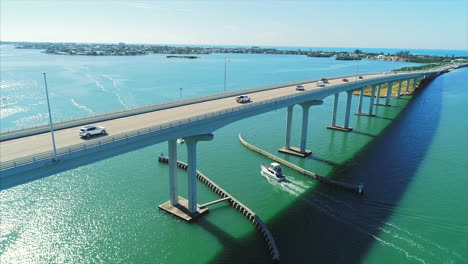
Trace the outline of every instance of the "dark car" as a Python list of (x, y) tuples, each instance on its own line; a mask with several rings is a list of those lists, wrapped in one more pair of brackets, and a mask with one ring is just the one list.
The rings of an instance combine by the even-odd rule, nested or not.
[(297, 85), (296, 88), (297, 91), (304, 91), (304, 87), (301, 85)]
[(324, 78), (323, 78), (320, 80), (324, 83), (329, 83), (328, 79)]
[(348, 82), (350, 81), (346, 78), (343, 78), (342, 81), (344, 82)]
[(363, 79), (363, 76), (360, 76), (357, 78), (362, 79)]

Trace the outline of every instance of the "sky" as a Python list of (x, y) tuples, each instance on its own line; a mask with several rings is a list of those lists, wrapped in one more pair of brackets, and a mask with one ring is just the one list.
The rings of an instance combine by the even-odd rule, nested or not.
[(84, 0), (0, 0), (0, 40), (6, 41), (69, 42), (171, 44), (214, 45), (328, 47), (435, 49), (455, 49), (468, 50), (468, 0), (357, 0), (320, 0), (276, 1), (272, 0), (228, 1), (219, 0), (189, 1), (177, 1), (103, 0), (98, 1)]

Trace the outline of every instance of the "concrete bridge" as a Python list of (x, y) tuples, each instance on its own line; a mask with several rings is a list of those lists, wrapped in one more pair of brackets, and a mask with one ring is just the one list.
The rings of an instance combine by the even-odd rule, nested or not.
[[(410, 87), (417, 87), (421, 81), (426, 81), (436, 77), (448, 69), (439, 69), (427, 72), (383, 73), (363, 75), (363, 80), (351, 75), (331, 78), (325, 87), (317, 87), (316, 80), (312, 80), (258, 88), (164, 104), (62, 123), (54, 125), (57, 150), (55, 155), (52, 148), (50, 131), (48, 125), (27, 130), (16, 131), (3, 134), (0, 139), (0, 178), (47, 165), (52, 165), (56, 162), (111, 149), (127, 144), (150, 140), (150, 145), (167, 141), (169, 157), (170, 197), (169, 203), (174, 207), (180, 207), (178, 191), (176, 139), (183, 137), (186, 143), (188, 156), (188, 202), (186, 213), (193, 216), (198, 214), (196, 178), (197, 146), (198, 142), (212, 140), (215, 130), (239, 120), (285, 107), (287, 108), (286, 135), (284, 148), (279, 151), (300, 156), (306, 156), (310, 154), (306, 147), (307, 141), (308, 113), (313, 105), (321, 104), (323, 99), (329, 96), (334, 96), (334, 104), (329, 128), (344, 131), (352, 131), (349, 122), (351, 115), (352, 92), (361, 91), (357, 114), (373, 117), (375, 103), (389, 107), (392, 89), (388, 89), (383, 104), (379, 103), (380, 88), (386, 83), (389, 88), (398, 83), (398, 97), (404, 91), (410, 93)], [(291, 146), (292, 109), (294, 105), (300, 105), (303, 111), (301, 141), (299, 148)], [(78, 130), (83, 124), (98, 123), (107, 128), (109, 135), (84, 140), (78, 136)], [(339, 93), (346, 92), (345, 118), (342, 126), (336, 123)], [(370, 107), (363, 113), (362, 105), (364, 88), (371, 86)], [(240, 105), (233, 99), (240, 94), (250, 95), (252, 102)], [(303, 85), (306, 91), (296, 91), (295, 87), (299, 84)], [(342, 82), (343, 77), (349, 78), (349, 82)], [(114, 155), (121, 154), (116, 151)]]

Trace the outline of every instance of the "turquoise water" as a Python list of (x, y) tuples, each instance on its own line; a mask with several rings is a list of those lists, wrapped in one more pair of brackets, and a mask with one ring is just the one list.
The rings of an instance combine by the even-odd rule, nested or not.
[[(331, 116), (332, 98), (327, 98), (322, 105), (311, 108), (308, 147), (315, 153), (308, 159), (280, 156), (319, 174), (351, 183), (365, 183), (366, 191), (362, 197), (319, 184), (285, 168), (290, 183), (284, 184), (271, 183), (261, 175), (259, 165), (271, 162), (243, 147), (237, 138), (239, 132), (254, 145), (274, 153), (283, 145), (286, 110), (282, 109), (234, 123), (216, 132), (213, 142), (199, 144), (199, 169), (257, 213), (273, 232), (281, 253), (282, 263), (468, 263), (468, 207), (466, 189), (468, 182), (466, 177), (468, 144), (464, 138), (468, 133), (468, 113), (464, 103), (468, 98), (465, 81), (468, 76), (468, 69), (461, 69), (439, 77), (413, 98), (391, 99), (392, 107), (377, 107), (376, 118), (352, 116), (353, 133), (326, 130)], [(160, 144), (81, 166), (80, 160), (68, 161), (54, 168), (47, 168), (2, 180), (0, 196), (0, 259), (3, 263), (268, 263), (270, 259), (262, 239), (249, 222), (233, 209), (223, 204), (214, 205), (207, 216), (195, 224), (187, 224), (158, 210), (156, 206), (168, 200), (168, 167), (155, 160), (161, 152), (167, 153), (167, 144)], [(7, 105), (2, 105), (2, 129), (39, 124), (47, 117), (42, 94), (41, 71), (47, 71), (54, 109), (66, 111), (67, 115), (55, 113), (56, 117), (79, 117), (89, 113), (71, 101), (98, 113), (180, 98), (179, 87), (171, 88), (173, 83), (183, 83), (183, 98), (223, 91), (224, 56), (213, 54), (191, 66), (192, 61), (167, 61), (157, 56), (127, 57), (106, 57), (97, 62), (90, 58), (46, 55), (34, 50), (20, 51), (2, 48), (2, 56), (10, 51), (10, 60), (2, 60), (2, 97), (7, 97)], [(356, 64), (295, 56), (249, 55), (229, 55), (228, 91), (280, 82), (355, 73)], [(383, 71), (409, 64), (371, 61), (361, 61), (359, 67), (364, 72)], [(294, 113), (293, 145), (299, 145), (301, 110), (297, 106)], [(218, 198), (210, 191), (199, 183), (199, 202), (204, 203)], [(187, 197), (185, 175), (181, 170), (180, 188), (182, 196)], [(5, 117), (3, 110), (17, 107), (23, 109)], [(344, 96), (340, 96), (339, 122), (342, 123)], [(106, 83), (101, 75), (107, 75), (123, 81)], [(185, 146), (179, 145), (179, 159), (186, 160)], [(38, 118), (27, 118), (37, 113), (42, 113)], [(216, 74), (200, 70), (211, 68)]]

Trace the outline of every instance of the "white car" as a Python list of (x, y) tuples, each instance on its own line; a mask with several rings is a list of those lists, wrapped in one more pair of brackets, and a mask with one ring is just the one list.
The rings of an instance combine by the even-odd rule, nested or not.
[(296, 88), (297, 91), (304, 91), (304, 87), (301, 85), (297, 85)]
[(319, 87), (324, 87), (325, 85), (324, 81), (317, 81), (316, 85)]
[(250, 102), (250, 97), (245, 95), (241, 95), (241, 96), (236, 97), (236, 101), (239, 103), (243, 103)]
[(91, 126), (85, 126), (80, 129), (79, 134), (82, 137), (86, 137), (88, 138), (92, 136), (93, 135), (102, 134), (106, 134), (106, 128), (104, 127), (97, 126), (93, 126), (89, 125)]

